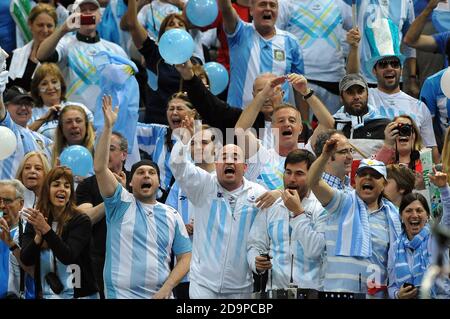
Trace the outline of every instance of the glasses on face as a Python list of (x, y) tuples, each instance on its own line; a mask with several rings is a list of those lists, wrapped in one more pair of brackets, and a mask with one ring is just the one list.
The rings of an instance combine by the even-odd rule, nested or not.
[(401, 65), (399, 60), (382, 60), (378, 62), (377, 61), (377, 66), (382, 69), (386, 69), (389, 65), (393, 68), (396, 69), (400, 68)]
[(377, 180), (383, 178), (383, 175), (376, 171), (372, 169), (363, 169), (356, 172), (356, 175), (360, 177), (363, 177), (368, 175)]
[(3, 202), (4, 205), (10, 205), (18, 198), (13, 199), (9, 198), (0, 197), (0, 202)]
[(350, 155), (354, 153), (354, 149), (352, 148), (347, 148), (345, 149), (338, 150), (337, 149), (336, 154), (343, 155)]

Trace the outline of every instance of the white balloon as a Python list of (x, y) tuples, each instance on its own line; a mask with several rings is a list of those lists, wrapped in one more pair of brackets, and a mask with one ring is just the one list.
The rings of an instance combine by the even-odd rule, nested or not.
[(450, 98), (450, 66), (443, 74), (441, 78), (441, 83), (440, 81), (441, 88), (444, 94), (447, 98)]
[(17, 143), (16, 137), (12, 130), (4, 126), (0, 126), (0, 160), (2, 160), (8, 157), (13, 154), (16, 149)]

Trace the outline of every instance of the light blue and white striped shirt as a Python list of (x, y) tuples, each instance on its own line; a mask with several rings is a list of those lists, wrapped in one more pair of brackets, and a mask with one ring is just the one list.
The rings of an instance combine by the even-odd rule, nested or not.
[(279, 12), (277, 22), (278, 27), (291, 33), (296, 37), (302, 50), (305, 70), (305, 75), (308, 79), (332, 82), (339, 82), (341, 78), (345, 75), (345, 58), (347, 54), (346, 31), (352, 27), (351, 14), (351, 9), (341, 0), (288, 0), (279, 2)]
[[(325, 208), (329, 215), (327, 224), (325, 228), (327, 259), (324, 287), (324, 291), (341, 291), (359, 293), (367, 293), (368, 285), (374, 280), (381, 285), (387, 285), (387, 272), (388, 250), (392, 240), (396, 237), (388, 219), (388, 215), (387, 210), (389, 209), (387, 201), (383, 198), (379, 210), (368, 213), (369, 231), (372, 250), (371, 256), (367, 258), (361, 257), (344, 256), (337, 253), (337, 242), (343, 239), (339, 237), (339, 228), (344, 227), (343, 222), (344, 213), (351, 209), (358, 210), (359, 206), (354, 204), (357, 200), (357, 196), (356, 191), (335, 191), (333, 198)], [(356, 210), (353, 214), (360, 214)]]
[(257, 272), (255, 265), (255, 257), (267, 252), (272, 258), (271, 281), (267, 282), (269, 288), (276, 289), (288, 288), (290, 281), (292, 255), (294, 261), (292, 277), (294, 284), (301, 288), (321, 289), (323, 284), (325, 249), (325, 227), (327, 215), (321, 204), (316, 198), (312, 192), (301, 201), (306, 213), (294, 218), (290, 217), (290, 212), (285, 206), (282, 199), (278, 199), (271, 207), (257, 215), (251, 229), (248, 241), (248, 249), (247, 254), (248, 262), (253, 271)]
[[(231, 294), (251, 293), (252, 287), (252, 274), (246, 258), (247, 240), (250, 229), (259, 210), (255, 203), (256, 198), (265, 193), (265, 188), (244, 178), (243, 185), (239, 190), (229, 192), (220, 185), (215, 174), (211, 174), (196, 166), (190, 161), (190, 147), (179, 142), (174, 145), (170, 164), (175, 177), (181, 188), (193, 206), (195, 226), (190, 277), (191, 281), (216, 293)], [(230, 204), (230, 195), (234, 195), (234, 210)]]
[(51, 147), (52, 141), (44, 136), (27, 128), (25, 128), (15, 123), (8, 112), (6, 112), (6, 116), (4, 120), (0, 121), (0, 125), (7, 127), (13, 131), (16, 137), (17, 145), (15, 152), (7, 158), (0, 161), (0, 179), (11, 179), (15, 177), (19, 165), (21, 161), (28, 152), (35, 151), (42, 151), (47, 155), (50, 160), (51, 156)]
[(108, 198), (104, 198), (107, 227), (106, 257), (104, 272), (105, 294), (108, 299), (149, 299), (163, 286), (170, 273), (169, 265), (172, 249), (175, 255), (191, 252), (191, 244), (181, 216), (177, 211), (166, 205), (159, 203), (153, 205), (145, 204), (136, 200), (133, 195), (120, 185), (118, 185), (113, 196)]
[(137, 138), (139, 149), (145, 152), (151, 156), (153, 161), (157, 164), (160, 170), (160, 184), (163, 189), (167, 190), (170, 185), (170, 182), (172, 178), (172, 173), (169, 164), (170, 153), (166, 144), (166, 137), (168, 126), (157, 124), (147, 124), (138, 122), (136, 129)]
[[(252, 93), (254, 80), (259, 74), (268, 72), (278, 75), (282, 75), (292, 73), (304, 74), (303, 60), (302, 53), (297, 40), (291, 33), (276, 28), (276, 34), (269, 40), (264, 39), (256, 30), (253, 24), (246, 23), (239, 19), (234, 33), (227, 35), (228, 39), (230, 58), (230, 84), (228, 94), (228, 103), (233, 106), (242, 108), (249, 104), (253, 98)], [(286, 83), (283, 90), (287, 93), (284, 95), (285, 101), (289, 101), (289, 90)]]

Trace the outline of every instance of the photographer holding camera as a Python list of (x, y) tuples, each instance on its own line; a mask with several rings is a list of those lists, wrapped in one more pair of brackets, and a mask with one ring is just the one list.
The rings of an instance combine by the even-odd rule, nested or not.
[(82, 298), (97, 299), (99, 295), (93, 272), (90, 252), (91, 224), (89, 217), (81, 212), (76, 208), (73, 175), (69, 168), (59, 166), (52, 169), (47, 175), (41, 189), (41, 193), (36, 208), (26, 208), (22, 211), (27, 223), (23, 239), (23, 246), (20, 257), (26, 266), (35, 266), (35, 274), (36, 294), (37, 298), (52, 299), (61, 299)]
[(385, 131), (385, 139), (383, 147), (379, 150), (375, 156), (376, 159), (385, 163), (386, 165), (391, 164), (398, 164), (408, 167), (416, 173), (416, 189), (423, 189), (423, 174), (422, 164), (420, 160), (420, 150), (423, 148), (422, 139), (415, 121), (408, 115), (401, 115), (394, 118), (394, 121), (387, 125)]

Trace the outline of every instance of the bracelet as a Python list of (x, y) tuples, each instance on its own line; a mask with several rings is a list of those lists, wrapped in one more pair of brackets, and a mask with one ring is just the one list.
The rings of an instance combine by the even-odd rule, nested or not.
[(10, 251), (13, 252), (20, 247), (15, 243), (12, 247), (9, 248)]
[(303, 96), (303, 100), (307, 100), (308, 99), (314, 94), (314, 90), (310, 89), (309, 93)]
[(409, 78), (412, 78), (417, 79), (417, 75), (409, 75)]

